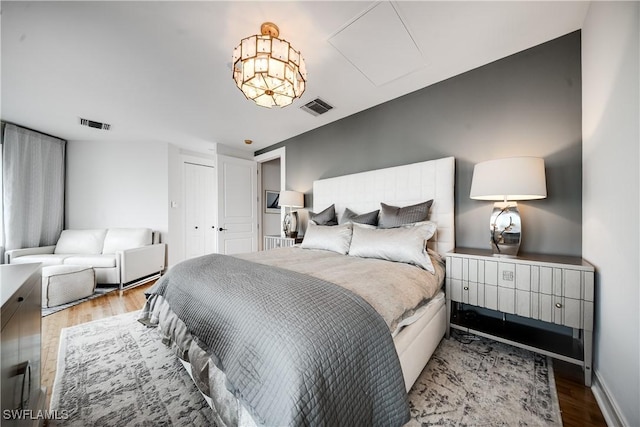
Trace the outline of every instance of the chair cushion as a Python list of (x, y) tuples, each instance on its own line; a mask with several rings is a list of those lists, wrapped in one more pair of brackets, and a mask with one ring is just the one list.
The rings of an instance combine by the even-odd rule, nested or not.
[(32, 255), (28, 255), (14, 258), (11, 259), (11, 264), (38, 263), (42, 263), (42, 267), (51, 266), (62, 265), (65, 258), (66, 258), (70, 255), (62, 254), (36, 254)]
[(152, 244), (152, 230), (148, 228), (111, 228), (107, 231), (103, 246), (101, 253), (106, 254), (112, 254), (116, 252), (140, 247)]
[(98, 254), (102, 253), (105, 238), (107, 231), (106, 229), (94, 229), (90, 230), (63, 230), (57, 243), (54, 252), (56, 254)]
[(110, 268), (116, 266), (115, 255), (113, 254), (96, 254), (84, 255), (81, 254), (77, 255), (71, 255), (64, 259), (63, 264), (66, 265), (77, 265), (86, 267), (101, 268)]
[(59, 265), (53, 266), (43, 267), (41, 271), (42, 278), (47, 278), (52, 276), (61, 275), (70, 275), (81, 272), (87, 270), (92, 270), (92, 267), (80, 265)]

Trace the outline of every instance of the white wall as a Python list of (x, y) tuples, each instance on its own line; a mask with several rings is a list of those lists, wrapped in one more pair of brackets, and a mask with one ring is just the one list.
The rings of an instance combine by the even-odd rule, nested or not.
[(67, 145), (66, 220), (65, 228), (147, 227), (161, 232), (164, 241), (168, 229), (168, 144), (148, 142), (76, 141), (69, 141)]
[(621, 423), (628, 426), (640, 426), (640, 349), (639, 251), (640, 181), (638, 170), (640, 162), (639, 143), (640, 138), (639, 121), (640, 2), (592, 2), (582, 32), (583, 138), (583, 257), (595, 265), (597, 272), (595, 346), (594, 372), (597, 380), (594, 389), (597, 398), (603, 396), (613, 405), (613, 411), (619, 420), (608, 418), (610, 424)]
[(263, 235), (281, 235), (281, 215), (278, 213), (265, 213), (264, 209), (264, 205), (266, 202), (264, 195), (265, 190), (280, 191), (281, 187), (280, 178), (280, 158), (262, 163), (262, 205), (261, 210), (263, 218), (262, 221), (263, 231)]

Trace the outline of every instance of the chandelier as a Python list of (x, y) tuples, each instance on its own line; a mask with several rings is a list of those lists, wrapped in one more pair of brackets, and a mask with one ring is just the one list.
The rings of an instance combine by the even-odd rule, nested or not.
[(274, 23), (266, 22), (261, 25), (261, 35), (255, 35), (242, 39), (239, 45), (233, 50), (233, 78), (239, 88), (247, 98), (252, 100), (261, 106), (269, 108), (274, 106), (283, 107), (292, 103), (295, 98), (301, 97), (305, 90), (307, 77), (305, 64), (300, 52), (294, 49), (289, 42), (279, 38), (279, 29)]

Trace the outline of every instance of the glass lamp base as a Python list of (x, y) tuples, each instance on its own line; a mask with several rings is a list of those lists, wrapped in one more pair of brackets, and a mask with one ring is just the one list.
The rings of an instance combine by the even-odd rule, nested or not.
[(297, 236), (298, 214), (295, 210), (292, 212), (286, 213), (284, 218), (283, 225), (283, 230), (285, 237), (291, 237), (295, 238)]
[(513, 202), (495, 202), (490, 222), (491, 245), (494, 256), (514, 257), (517, 256), (521, 240), (521, 221), (517, 203)]

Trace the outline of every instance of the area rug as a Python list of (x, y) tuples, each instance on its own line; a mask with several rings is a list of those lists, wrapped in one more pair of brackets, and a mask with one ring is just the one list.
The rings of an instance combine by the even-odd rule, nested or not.
[[(62, 418), (48, 425), (81, 426), (116, 426), (141, 425), (205, 426), (214, 425), (208, 406), (175, 356), (159, 340), (156, 329), (147, 328), (136, 321), (135, 312), (63, 329), (57, 370), (50, 407)], [(473, 339), (455, 334), (450, 340), (443, 340), (409, 394), (411, 420), (406, 426), (562, 426), (561, 418), (551, 363), (546, 357), (486, 339)]]
[(68, 308), (72, 307), (81, 303), (101, 296), (119, 289), (118, 286), (97, 286), (93, 294), (88, 297), (83, 298), (64, 304), (47, 308), (43, 306), (41, 312), (43, 318), (44, 317)]
[(551, 358), (487, 339), (474, 336), (464, 336), (452, 330), (452, 337), (442, 341), (411, 390), (409, 396), (412, 418), (407, 426), (561, 426), (562, 423)]

